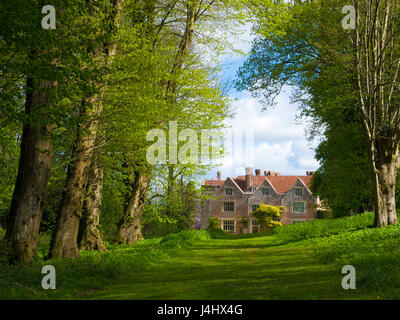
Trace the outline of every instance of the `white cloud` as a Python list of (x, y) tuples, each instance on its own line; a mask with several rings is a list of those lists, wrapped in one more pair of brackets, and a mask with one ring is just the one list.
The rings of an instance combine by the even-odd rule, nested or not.
[[(246, 130), (252, 129), (254, 133), (254, 157), (245, 157), (245, 154), (235, 154), (235, 150), (223, 160), (221, 166), (212, 170), (210, 175), (215, 177), (218, 170), (222, 171), (222, 177), (244, 175), (246, 165), (256, 169), (277, 171), (285, 175), (304, 175), (306, 170), (315, 170), (320, 166), (314, 157), (314, 153), (305, 136), (305, 124), (296, 124), (296, 117), (298, 110), (297, 106), (290, 103), (290, 91), (281, 93), (277, 98), (277, 106), (263, 112), (260, 103), (247, 92), (235, 92), (233, 89), (230, 93), (231, 98), (239, 98), (231, 104), (235, 114), (234, 118), (229, 120), (228, 124), (233, 130), (242, 131), (244, 136)], [(228, 50), (221, 58), (223, 68), (222, 77), (225, 82), (229, 83), (234, 79), (236, 72), (245, 60), (243, 56)], [(254, 37), (251, 33), (251, 24), (246, 24), (237, 30), (236, 35), (230, 37), (229, 41), (235, 48), (240, 50), (245, 54), (249, 54)], [(244, 143), (241, 150), (245, 150)]]
[(282, 93), (278, 98), (278, 103), (275, 108), (262, 111), (262, 107), (257, 100), (247, 95), (232, 104), (236, 114), (234, 118), (228, 121), (228, 125), (234, 130), (243, 132), (243, 144), (241, 149), (244, 151), (245, 147), (244, 139), (246, 130), (254, 130), (254, 155), (253, 159), (244, 153), (239, 155), (236, 149), (233, 150), (233, 154), (229, 155), (221, 161), (222, 165), (212, 171), (213, 177), (218, 170), (222, 171), (223, 177), (232, 176), (243, 175), (247, 165), (257, 169), (277, 171), (286, 175), (304, 175), (306, 170), (314, 170), (318, 168), (318, 164), (314, 157), (314, 153), (305, 136), (305, 124), (296, 124), (297, 106), (289, 103), (289, 93)]

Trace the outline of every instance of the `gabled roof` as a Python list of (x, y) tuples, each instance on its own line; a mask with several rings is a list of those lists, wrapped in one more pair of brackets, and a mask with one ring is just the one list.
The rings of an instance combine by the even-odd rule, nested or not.
[(208, 186), (220, 186), (224, 184), (225, 182), (225, 180), (205, 180), (203, 184), (203, 185)]
[(310, 175), (308, 176), (270, 176), (266, 177), (271, 183), (279, 193), (284, 193), (290, 190), (290, 188), (294, 185), (298, 178), (299, 179), (305, 184), (305, 186), (309, 189), (310, 189), (311, 181), (312, 176)]
[[(302, 176), (256, 176), (252, 175), (252, 185), (249, 187), (257, 187), (261, 186), (263, 182), (267, 179), (270, 183), (275, 189), (279, 193), (283, 193), (288, 192), (299, 178), (309, 190), (311, 182), (312, 175)], [(231, 179), (242, 189), (242, 191), (246, 192), (245, 187), (245, 176), (239, 176)], [(205, 180), (204, 185), (214, 186), (219, 185), (223, 185), (226, 180)]]

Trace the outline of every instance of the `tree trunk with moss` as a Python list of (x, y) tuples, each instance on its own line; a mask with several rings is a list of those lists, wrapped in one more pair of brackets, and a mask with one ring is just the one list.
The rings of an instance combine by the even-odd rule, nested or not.
[(102, 197), (104, 170), (103, 162), (99, 154), (92, 161), (91, 167), (89, 172), (89, 176), (87, 190), (87, 196), (84, 205), (84, 219), (82, 237), (79, 246), (81, 250), (95, 250), (103, 252), (106, 251), (106, 247), (102, 239), (99, 227), (100, 216)]
[[(73, 160), (68, 169), (67, 178), (63, 192), (57, 218), (57, 224), (56, 231), (53, 236), (50, 251), (50, 257), (56, 259), (80, 256), (77, 240), (79, 226), (82, 215), (83, 204), (87, 182), (88, 172), (92, 155), (97, 127), (98, 121), (92, 118), (88, 124), (82, 124), (79, 126), (74, 148), (73, 153)], [(92, 112), (99, 114), (99, 110), (93, 110)]]
[(142, 240), (143, 238), (141, 231), (142, 215), (149, 185), (151, 178), (151, 170), (146, 166), (140, 166), (142, 167), (135, 168), (131, 182), (130, 190), (125, 207), (123, 216), (118, 225), (118, 228), (115, 239), (115, 243), (126, 244), (135, 244), (138, 240)]
[[(103, 109), (102, 101), (105, 83), (95, 83), (100, 92), (85, 98), (81, 106), (82, 116), (88, 119), (85, 123), (80, 124), (74, 148), (73, 157), (73, 161), (68, 169), (67, 179), (63, 193), (61, 202), (57, 218), (57, 229), (53, 236), (49, 256), (56, 259), (80, 256), (78, 245), (78, 231), (81, 218), (85, 192), (87, 186), (88, 172), (90, 165), (98, 127), (98, 119)], [(100, 66), (105, 66), (110, 64), (112, 59), (116, 53), (116, 43), (111, 39), (103, 43), (99, 43), (95, 52), (91, 52), (98, 61)], [(111, 4), (112, 8), (111, 15), (105, 18), (111, 22), (113, 31), (118, 29), (124, 0), (113, 0)]]
[[(40, 123), (32, 124), (28, 123), (24, 125), (22, 137), (20, 158), (17, 177), (13, 194), (11, 206), (7, 219), (7, 228), (5, 239), (11, 243), (12, 251), (11, 263), (29, 264), (36, 253), (36, 249), (41, 218), (43, 213), (46, 193), (52, 160), (52, 144), (50, 134), (53, 127)], [(46, 103), (46, 94), (54, 84), (48, 81), (40, 81), (28, 78), (27, 82), (26, 105), (26, 114), (40, 118), (40, 110)]]

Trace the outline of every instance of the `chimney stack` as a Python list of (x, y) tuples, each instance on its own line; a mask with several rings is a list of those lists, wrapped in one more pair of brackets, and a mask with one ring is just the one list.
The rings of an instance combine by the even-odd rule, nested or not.
[(246, 192), (249, 189), (252, 183), (252, 173), (253, 169), (250, 167), (246, 167)]
[(259, 169), (257, 169), (255, 170), (256, 176), (260, 176), (261, 174), (261, 170)]
[(278, 172), (272, 171), (264, 171), (264, 176), (279, 176), (282, 175)]
[(306, 171), (306, 175), (308, 176), (312, 176), (313, 175), (315, 171)]
[(220, 180), (221, 180), (221, 171), (217, 171), (217, 179)]

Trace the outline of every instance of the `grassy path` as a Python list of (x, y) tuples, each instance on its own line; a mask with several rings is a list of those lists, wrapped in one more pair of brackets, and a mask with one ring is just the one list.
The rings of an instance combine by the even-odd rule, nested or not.
[(342, 290), (341, 285), (342, 274), (332, 267), (321, 263), (314, 257), (312, 248), (305, 246), (300, 243), (282, 244), (273, 236), (268, 236), (259, 237), (216, 239), (196, 242), (189, 248), (171, 251), (170, 257), (162, 259), (131, 275), (125, 275), (123, 280), (102, 290), (84, 294), (79, 298), (88, 299), (362, 299), (375, 298), (367, 293), (360, 290)]

